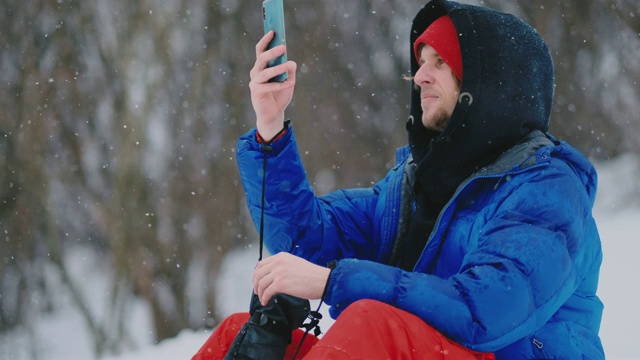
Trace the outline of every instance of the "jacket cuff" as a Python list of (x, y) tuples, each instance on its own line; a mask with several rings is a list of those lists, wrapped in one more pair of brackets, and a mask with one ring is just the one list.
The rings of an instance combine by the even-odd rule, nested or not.
[(321, 299), (323, 301), (325, 301), (326, 295), (328, 290), (331, 277), (331, 274), (336, 267), (337, 265), (337, 260), (331, 260), (328, 264), (327, 266), (330, 270), (329, 277), (328, 275), (327, 281), (325, 285)]
[(392, 305), (396, 304), (397, 288), (397, 284), (402, 274), (401, 269), (377, 263), (371, 261), (352, 259), (344, 259), (337, 262), (337, 266), (331, 271), (326, 291), (325, 302), (331, 306), (329, 313), (333, 319), (337, 318), (342, 311), (352, 303), (358, 300), (365, 299), (370, 299), (380, 301)]
[(283, 125), (283, 129), (280, 130), (273, 138), (269, 140), (265, 140), (259, 133), (256, 129), (256, 139), (259, 143), (263, 143), (270, 144), (277, 141), (285, 136), (288, 131), (289, 125), (291, 122), (290, 120), (286, 120)]
[[(262, 146), (268, 145), (265, 143), (258, 142), (257, 129), (254, 128), (239, 138), (236, 151), (239, 154), (249, 151), (258, 151), (262, 153)], [(285, 131), (279, 139), (268, 144), (272, 150), (269, 156), (276, 156), (294, 140), (291, 140), (295, 138), (293, 128), (289, 126), (286, 132)]]

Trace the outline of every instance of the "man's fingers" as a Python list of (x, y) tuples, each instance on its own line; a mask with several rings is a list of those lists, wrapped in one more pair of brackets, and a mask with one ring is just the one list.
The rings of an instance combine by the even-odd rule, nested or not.
[(273, 38), (274, 36), (274, 31), (270, 31), (262, 37), (256, 45), (255, 50), (257, 59), (260, 55), (262, 53), (265, 51), (269, 43)]
[(286, 52), (286, 48), (284, 45), (280, 45), (261, 53), (257, 55), (255, 64), (250, 74), (257, 75), (261, 71), (267, 68), (268, 62), (277, 58), (282, 55)]
[[(250, 76), (250, 81), (254, 82), (257, 84), (267, 83), (272, 78), (276, 76), (284, 73), (288, 73), (288, 79), (282, 84), (290, 83), (294, 83), (296, 79), (297, 65), (294, 61), (288, 61), (288, 62), (273, 67), (260, 70), (256, 68), (252, 69)], [(270, 89), (273, 90), (279, 90), (277, 89)]]
[(259, 297), (261, 297), (262, 293), (266, 287), (268, 287), (273, 281), (272, 267), (270, 265), (269, 267), (270, 257), (259, 262), (255, 268), (252, 281), (253, 281), (254, 290)]
[(266, 83), (272, 78), (276, 76), (284, 73), (288, 73), (291, 65), (288, 63), (283, 64), (279, 65), (269, 68), (267, 68), (258, 73), (252, 80), (258, 83)]
[(273, 289), (273, 286), (270, 286), (265, 289), (262, 294), (259, 298), (262, 305), (265, 306), (267, 305), (269, 301), (276, 293)]
[(264, 259), (258, 263), (254, 271), (253, 277), (254, 291), (258, 296), (263, 306), (267, 304), (270, 298), (274, 295), (277, 290), (274, 283), (277, 277), (277, 266), (274, 266), (274, 261), (277, 265), (277, 257), (269, 257)]
[(268, 296), (269, 292), (269, 289), (272, 287), (273, 283), (273, 277), (269, 276), (265, 276), (267, 277), (262, 278), (258, 285), (257, 294), (263, 305), (266, 305), (271, 296)]
[(256, 59), (265, 63), (278, 57), (279, 56), (284, 55), (286, 51), (286, 45), (278, 45), (257, 55)]
[(266, 305), (272, 296), (279, 292), (282, 292), (282, 284), (279, 283), (283, 280), (278, 281), (276, 275), (269, 273), (262, 277), (257, 281), (253, 291), (258, 295), (262, 305)]
[(280, 45), (268, 50), (262, 51), (256, 54), (256, 61), (253, 69), (260, 70), (266, 68), (269, 61), (274, 59), (282, 55), (286, 52), (286, 45)]
[(288, 64), (288, 78), (286, 82), (290, 82), (294, 84), (295, 84), (296, 79), (297, 65), (298, 64), (293, 61), (289, 61), (285, 64)]
[(264, 277), (268, 275), (269, 273), (268, 269), (267, 268), (266, 270), (262, 263), (263, 262), (259, 262), (255, 269), (253, 274), (252, 281), (254, 289), (254, 292), (258, 295), (260, 295), (260, 283)]

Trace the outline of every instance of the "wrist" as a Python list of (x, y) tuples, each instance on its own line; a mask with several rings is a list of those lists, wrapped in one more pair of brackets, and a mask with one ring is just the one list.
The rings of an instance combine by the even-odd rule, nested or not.
[(265, 142), (269, 142), (280, 133), (285, 126), (284, 115), (279, 119), (268, 124), (264, 122), (266, 121), (257, 120), (257, 129), (259, 134)]
[(271, 133), (268, 134), (272, 136), (264, 136), (261, 130), (257, 128), (256, 134), (256, 138), (259, 143), (267, 144), (271, 144), (271, 143), (276, 141), (284, 136), (287, 132), (290, 122), (290, 120), (286, 120), (282, 126), (275, 134), (271, 135)]

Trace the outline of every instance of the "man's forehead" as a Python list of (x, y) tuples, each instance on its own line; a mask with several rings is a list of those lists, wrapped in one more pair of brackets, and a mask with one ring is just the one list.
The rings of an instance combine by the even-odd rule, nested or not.
[(422, 44), (420, 50), (420, 58), (423, 59), (428, 57), (435, 58), (440, 58), (441, 56), (436, 52), (434, 48), (427, 44)]

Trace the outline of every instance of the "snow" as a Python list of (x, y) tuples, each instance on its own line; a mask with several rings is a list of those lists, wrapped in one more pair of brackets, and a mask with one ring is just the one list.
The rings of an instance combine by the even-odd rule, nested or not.
[(640, 156), (628, 154), (597, 166), (599, 177), (599, 188), (594, 211), (601, 237), (604, 259), (601, 269), (598, 293), (605, 306), (600, 334), (608, 359), (640, 359), (640, 309), (637, 304), (640, 294), (637, 277), (640, 272), (640, 263), (637, 258), (640, 253), (640, 184), (638, 180), (640, 173)]
[[(605, 310), (600, 334), (609, 360), (640, 360), (640, 310), (636, 304), (640, 296), (640, 287), (636, 278), (640, 270), (640, 263), (637, 259), (640, 249), (640, 242), (636, 241), (640, 232), (640, 187), (636, 181), (640, 173), (639, 156), (627, 155), (597, 166), (600, 180), (598, 196), (594, 212), (600, 231), (604, 255), (600, 281), (599, 294), (605, 305)], [(36, 347), (28, 343), (29, 336), (22, 331), (0, 335), (0, 360), (17, 360), (43, 358), (43, 353), (50, 360), (94, 359), (92, 345), (86, 327), (78, 313), (70, 306), (68, 310), (45, 317), (34, 318), (36, 338), (40, 339)], [(208, 338), (210, 331), (184, 331), (174, 338), (153, 345), (149, 316), (141, 303), (130, 309), (132, 343), (138, 348), (122, 354), (102, 357), (107, 360), (136, 360), (189, 359)], [(249, 301), (251, 272), (257, 257), (255, 246), (230, 252), (222, 265), (218, 291), (219, 314), (224, 316), (239, 311), (246, 311)], [(98, 294), (101, 286), (99, 270), (86, 272), (87, 266), (96, 266), (89, 254), (73, 254), (77, 259), (75, 272), (85, 270), (84, 277), (93, 280), (82, 282), (93, 284), (94, 290), (87, 293)], [(327, 307), (323, 306), (324, 318), (320, 324), (325, 331), (332, 323), (327, 314)], [(104, 306), (104, 299), (95, 299), (99, 306)], [(39, 358), (32, 354), (38, 352)]]

